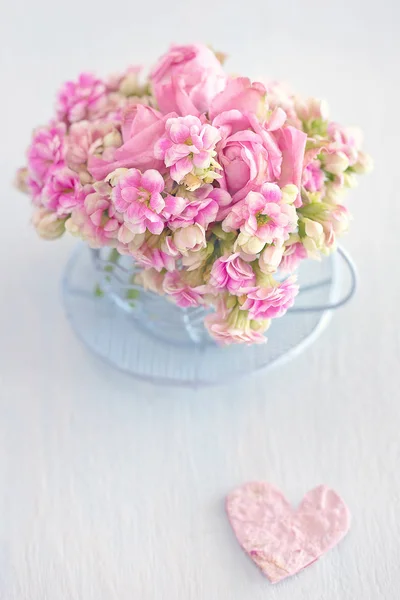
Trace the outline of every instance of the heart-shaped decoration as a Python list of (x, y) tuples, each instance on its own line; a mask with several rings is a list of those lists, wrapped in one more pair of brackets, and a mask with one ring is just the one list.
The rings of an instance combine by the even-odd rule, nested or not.
[(297, 509), (293, 509), (281, 492), (270, 484), (265, 482), (248, 482), (230, 493), (226, 501), (226, 510), (234, 532), (241, 546), (273, 584), (289, 576), (293, 575), (309, 565), (338, 543), (348, 531), (350, 523), (350, 513), (344, 502), (334, 490), (322, 485), (308, 492)]

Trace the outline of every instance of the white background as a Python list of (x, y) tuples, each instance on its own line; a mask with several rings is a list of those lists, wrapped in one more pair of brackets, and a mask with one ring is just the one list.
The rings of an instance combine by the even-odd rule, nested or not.
[[(0, 595), (2, 600), (215, 600), (397, 600), (400, 587), (400, 432), (399, 135), (399, 7), (392, 1), (274, 2), (264, 0), (183, 2), (83, 1), (14, 0), (2, 6), (0, 22), (1, 65), (0, 134), (2, 212), (0, 246)], [(352, 304), (337, 313), (324, 335), (298, 359), (281, 369), (251, 377), (237, 385), (196, 392), (156, 388), (138, 382), (107, 367), (83, 348), (68, 327), (59, 298), (59, 278), (75, 241), (67, 239), (49, 244), (38, 239), (29, 225), (30, 211), (26, 198), (12, 189), (13, 171), (23, 160), (31, 129), (51, 116), (54, 93), (61, 82), (86, 68), (104, 74), (134, 62), (149, 64), (173, 42), (203, 41), (231, 55), (228, 69), (255, 77), (261, 74), (290, 81), (298, 91), (328, 98), (334, 118), (340, 122), (359, 125), (365, 130), (365, 147), (375, 156), (376, 168), (349, 197), (354, 221), (345, 245), (352, 252), (360, 271), (360, 288)], [(269, 584), (236, 545), (223, 511), (223, 496), (238, 484), (251, 479), (266, 479), (281, 487), (294, 504), (313, 486), (323, 482), (337, 489), (354, 513), (349, 536), (334, 550), (299, 575), (274, 587)]]

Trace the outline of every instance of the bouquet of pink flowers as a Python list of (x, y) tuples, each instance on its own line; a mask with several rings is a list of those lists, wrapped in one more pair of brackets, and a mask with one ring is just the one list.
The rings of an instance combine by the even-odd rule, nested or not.
[(140, 83), (138, 67), (131, 67), (120, 75), (103, 80), (83, 72), (75, 82), (67, 82), (58, 93), (55, 117), (46, 125), (35, 130), (27, 154), (27, 167), (18, 171), (18, 187), (29, 194), (34, 206), (33, 223), (39, 235), (46, 239), (56, 239), (66, 231), (85, 240), (93, 248), (108, 246), (120, 255), (129, 255), (142, 269), (135, 279), (146, 289), (164, 295), (182, 307), (205, 305), (216, 308), (204, 319), (211, 336), (223, 343), (257, 343), (265, 341), (265, 333), (272, 319), (281, 316), (293, 305), (298, 289), (294, 273), (300, 261), (334, 251), (337, 237), (347, 230), (350, 215), (342, 202), (343, 192), (356, 184), (356, 175), (368, 171), (372, 160), (360, 150), (358, 134), (329, 120), (325, 104), (315, 98), (301, 99), (277, 83), (265, 84), (227, 75), (217, 54), (203, 45), (173, 46), (156, 64), (145, 83)]

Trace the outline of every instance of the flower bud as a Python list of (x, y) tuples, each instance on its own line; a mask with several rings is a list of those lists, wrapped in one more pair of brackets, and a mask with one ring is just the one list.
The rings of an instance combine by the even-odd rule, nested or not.
[(266, 243), (256, 236), (249, 236), (241, 232), (237, 238), (236, 245), (240, 247), (246, 254), (253, 255), (258, 254), (264, 247)]
[(141, 96), (143, 92), (142, 86), (139, 84), (138, 73), (134, 71), (127, 74), (120, 84), (119, 88), (119, 92), (123, 95), (127, 97), (132, 96)]
[(190, 250), (195, 252), (196, 251), (206, 247), (207, 243), (206, 241), (204, 228), (198, 224), (194, 224), (184, 228), (180, 228), (176, 230), (173, 236), (173, 240), (177, 250), (183, 254)]
[(103, 141), (104, 148), (115, 147), (113, 148), (118, 148), (122, 143), (122, 137), (120, 133), (116, 130), (110, 132), (104, 136)]
[(295, 201), (298, 195), (299, 191), (296, 185), (292, 184), (288, 184), (281, 188), (282, 196), (282, 202), (284, 202), (288, 204), (293, 204)]
[(329, 108), (327, 102), (323, 100), (316, 98), (311, 97), (301, 101), (296, 101), (296, 111), (299, 117), (304, 121), (320, 119), (324, 120), (328, 119), (329, 113)]
[(353, 171), (359, 174), (365, 174), (370, 172), (373, 168), (373, 160), (371, 156), (361, 151), (357, 155), (357, 162), (353, 166)]
[(345, 187), (348, 188), (353, 188), (357, 187), (358, 183), (358, 180), (355, 174), (355, 173), (350, 172), (346, 172), (345, 174), (344, 172), (344, 178), (343, 182)]
[(109, 182), (112, 187), (115, 187), (117, 184), (119, 179), (125, 175), (129, 170), (130, 169), (124, 168), (117, 168), (117, 169), (110, 173), (105, 179), (106, 182)]
[(33, 212), (32, 222), (39, 236), (47, 240), (52, 240), (61, 237), (65, 231), (65, 218), (61, 219), (58, 218), (56, 212), (47, 210), (43, 207), (39, 207)]
[(189, 271), (195, 270), (203, 265), (211, 255), (214, 251), (214, 247), (213, 243), (209, 242), (206, 247), (196, 252), (188, 251), (185, 256), (182, 257), (182, 263), (185, 268)]
[(306, 236), (314, 240), (318, 241), (321, 237), (323, 234), (323, 226), (318, 222), (304, 217), (303, 221), (305, 226), (305, 230)]
[(333, 154), (324, 154), (323, 159), (323, 166), (325, 170), (333, 174), (338, 175), (342, 173), (348, 168), (349, 164), (349, 160), (347, 156), (342, 152), (338, 152)]
[(28, 193), (29, 191), (27, 184), (28, 171), (26, 167), (22, 167), (17, 170), (15, 177), (14, 184), (16, 188), (20, 191), (24, 193)]
[(281, 262), (284, 250), (284, 246), (276, 246), (270, 245), (265, 247), (265, 248), (261, 254), (259, 261), (259, 266), (261, 271), (266, 274), (271, 274), (275, 272), (279, 266), (280, 262)]

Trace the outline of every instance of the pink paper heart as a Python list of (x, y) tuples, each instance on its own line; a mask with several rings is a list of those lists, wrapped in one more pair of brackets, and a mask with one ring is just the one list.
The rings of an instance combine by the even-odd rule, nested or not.
[(309, 565), (338, 543), (348, 531), (350, 523), (350, 513), (344, 502), (334, 490), (322, 485), (308, 492), (297, 509), (293, 509), (281, 492), (270, 484), (265, 482), (250, 482), (241, 486), (228, 495), (226, 502), (226, 508), (229, 520), (240, 545), (273, 584), (289, 576), (293, 575)]

